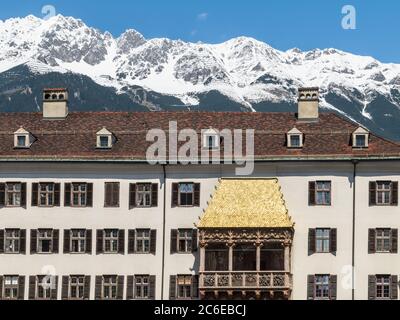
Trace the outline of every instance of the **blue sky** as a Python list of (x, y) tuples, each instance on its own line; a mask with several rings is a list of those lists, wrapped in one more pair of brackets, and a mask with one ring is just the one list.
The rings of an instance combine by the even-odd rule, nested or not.
[[(250, 36), (263, 41), (278, 49), (285, 50), (295, 47), (305, 50), (333, 47), (358, 54), (371, 55), (385, 62), (400, 62), (400, 1), (388, 0), (344, 0), (249, 0), (245, 1), (231, 0), (116, 0), (109, 1), (73, 0), (49, 0), (45, 1), (33, 0), (14, 0), (1, 2), (0, 19), (4, 19), (31, 14), (41, 17), (43, 5), (53, 5), (58, 13), (69, 15), (82, 19), (89, 25), (118, 35), (128, 28), (136, 29), (147, 38), (158, 37), (166, 37), (188, 41), (218, 43), (240, 35)], [(342, 6), (352, 4), (356, 10), (356, 30), (346, 30), (342, 28)]]

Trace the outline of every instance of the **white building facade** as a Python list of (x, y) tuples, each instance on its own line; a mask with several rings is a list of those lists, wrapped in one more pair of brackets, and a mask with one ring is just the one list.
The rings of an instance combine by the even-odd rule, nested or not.
[[(59, 103), (51, 101), (52, 114), (63, 115), (55, 118), (40, 114), (5, 114), (0, 116), (4, 129), (0, 134), (0, 298), (5, 299), (251, 299), (340, 300), (398, 299), (398, 280), (400, 261), (397, 238), (400, 225), (398, 201), (398, 183), (400, 176), (400, 145), (375, 136), (364, 129), (334, 115), (320, 114), (307, 105), (300, 121), (296, 115), (287, 113), (269, 115), (201, 113), (195, 115), (183, 113), (164, 113), (154, 116), (137, 113), (68, 113), (68, 109), (56, 110), (66, 106), (64, 93)], [(175, 165), (170, 163), (151, 165), (145, 160), (145, 132), (167, 122), (169, 118), (186, 127), (195, 124), (195, 129), (251, 127), (256, 130), (254, 172), (247, 177), (237, 177), (234, 164)], [(260, 225), (252, 225), (252, 211), (244, 206), (248, 219), (227, 218), (222, 224), (212, 224), (224, 209), (217, 199), (225, 199), (223, 182), (238, 179), (231, 189), (242, 182), (263, 181), (276, 186), (275, 195), (284, 199), (278, 204), (268, 198), (261, 200), (260, 211), (255, 212), (254, 221), (260, 221)], [(44, 101), (63, 93), (62, 89), (46, 90)], [(249, 203), (258, 201), (257, 191), (249, 192)], [(206, 224), (201, 224), (207, 215), (211, 217)], [(215, 242), (204, 239), (206, 232)], [(231, 234), (244, 235), (242, 240)], [(242, 188), (240, 196), (248, 196)], [(228, 238), (217, 238), (228, 233)], [(235, 197), (234, 189), (229, 196)]]

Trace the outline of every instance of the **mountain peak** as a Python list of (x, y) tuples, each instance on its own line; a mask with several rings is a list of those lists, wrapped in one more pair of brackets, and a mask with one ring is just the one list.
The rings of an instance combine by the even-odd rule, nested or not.
[(120, 49), (123, 54), (128, 54), (131, 50), (140, 46), (147, 42), (146, 41), (142, 34), (141, 34), (137, 31), (133, 29), (127, 29), (117, 40), (118, 48)]

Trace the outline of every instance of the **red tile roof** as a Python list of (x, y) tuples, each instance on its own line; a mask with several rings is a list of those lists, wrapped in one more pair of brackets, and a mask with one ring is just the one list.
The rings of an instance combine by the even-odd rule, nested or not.
[[(281, 159), (318, 159), (367, 158), (400, 158), (400, 145), (371, 134), (368, 150), (353, 149), (351, 143), (352, 134), (359, 126), (332, 113), (321, 113), (319, 122), (298, 122), (294, 113), (250, 113), (228, 112), (77, 112), (70, 113), (65, 120), (47, 120), (43, 118), (41, 113), (0, 113), (0, 160), (138, 160), (145, 160), (146, 150), (153, 143), (145, 141), (148, 130), (159, 128), (168, 131), (169, 121), (177, 121), (178, 129), (190, 128), (199, 132), (203, 129), (215, 128), (219, 130), (226, 129), (255, 129), (255, 158), (268, 160)], [(32, 133), (37, 139), (29, 149), (14, 149), (13, 133), (21, 127)], [(115, 135), (117, 141), (111, 150), (96, 150), (96, 133), (104, 127)], [(287, 149), (286, 144), (286, 133), (296, 126), (304, 135), (304, 147), (300, 149)]]

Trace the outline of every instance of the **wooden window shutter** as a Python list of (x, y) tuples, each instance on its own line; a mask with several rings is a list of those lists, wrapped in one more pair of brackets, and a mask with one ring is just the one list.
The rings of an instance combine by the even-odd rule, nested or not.
[(18, 279), (18, 300), (24, 300), (25, 296), (25, 276), (19, 276)]
[(128, 254), (134, 254), (135, 252), (135, 239), (136, 231), (134, 230), (128, 230)]
[(127, 295), (126, 299), (129, 300), (133, 300), (134, 298), (134, 283), (135, 279), (134, 276), (127, 276)]
[(104, 230), (97, 230), (96, 235), (96, 253), (97, 255), (103, 253), (103, 244)]
[(391, 297), (390, 295), (391, 300), (398, 300), (398, 277), (397, 275), (393, 275), (390, 277), (391, 285), (390, 284), (391, 292)]
[(90, 254), (91, 256), (92, 252), (92, 230), (86, 230), (86, 254)]
[(178, 230), (174, 229), (172, 229), (171, 232), (171, 237), (170, 250), (171, 254), (177, 253), (177, 244)]
[(314, 300), (315, 297), (314, 296), (315, 278), (315, 276), (313, 275), (308, 275), (307, 282), (307, 299), (310, 300)]
[(107, 207), (119, 207), (120, 184), (115, 182), (110, 182), (112, 183), (105, 183), (105, 197), (104, 206)]
[(150, 244), (150, 253), (155, 255), (156, 254), (157, 238), (157, 230), (151, 230), (150, 233), (151, 231)]
[(368, 299), (371, 300), (375, 300), (376, 298), (376, 276), (374, 275), (369, 275), (368, 278)]
[(192, 252), (196, 252), (198, 249), (198, 231), (197, 229), (193, 229), (192, 232)]
[(23, 229), (21, 230), (20, 231), (20, 253), (22, 254), (26, 254), (26, 231), (27, 230)]
[(54, 205), (55, 207), (59, 207), (60, 205), (61, 189), (61, 184), (59, 183), (55, 183), (54, 186)]
[(308, 242), (308, 255), (311, 255), (315, 253), (316, 251), (316, 230), (314, 229), (309, 229)]
[(3, 298), (2, 293), (3, 295), (3, 287), (4, 277), (2, 276), (0, 276), (0, 300), (4, 299)]
[(37, 277), (35, 276), (29, 276), (29, 291), (28, 296), (29, 300), (35, 300), (36, 296), (36, 283)]
[(117, 286), (117, 299), (122, 300), (123, 300), (124, 286), (124, 276), (118, 276), (117, 281), (118, 285)]
[(337, 247), (337, 229), (331, 229), (330, 232), (330, 252), (335, 255), (336, 255)]
[(69, 230), (64, 230), (64, 235), (63, 252), (65, 254), (70, 253), (70, 237), (71, 231)]
[(330, 275), (329, 280), (329, 290), (330, 300), (336, 300), (337, 298), (337, 275)]
[(157, 207), (158, 205), (158, 184), (152, 184), (152, 192), (151, 201), (152, 203), (151, 202), (152, 207)]
[(91, 280), (91, 276), (85, 276), (84, 281), (84, 299), (86, 300), (90, 300), (90, 290)]
[(368, 234), (368, 253), (370, 254), (374, 254), (376, 251), (376, 229), (369, 229)]
[(149, 277), (149, 299), (151, 300), (155, 300), (156, 283), (156, 276), (153, 275)]
[(51, 294), (50, 292), (51, 298), (51, 300), (57, 300), (58, 286), (58, 276), (53, 276), (52, 282), (53, 280), (54, 282), (54, 288), (51, 289)]
[(316, 187), (316, 183), (314, 181), (310, 181), (309, 184), (309, 204), (310, 206), (314, 206), (316, 203), (315, 195)]
[(5, 230), (0, 230), (0, 254), (3, 254), (4, 253), (5, 245), (4, 240), (5, 234)]
[(69, 276), (62, 276), (62, 300), (68, 300), (69, 298)]
[(371, 206), (375, 206), (376, 204), (376, 183), (375, 181), (371, 181), (370, 183), (369, 181), (369, 205)]
[(31, 206), (34, 207), (38, 206), (38, 200), (39, 188), (39, 184), (37, 183), (33, 183), (32, 186), (32, 193)]
[(30, 250), (31, 254), (33, 254), (37, 253), (37, 230), (31, 230), (30, 243)]
[(191, 298), (193, 299), (197, 299), (199, 296), (199, 277), (198, 275), (194, 275), (192, 276), (191, 293)]
[(113, 192), (112, 184), (110, 183), (105, 183), (105, 201), (104, 206), (106, 207), (110, 207), (112, 206), (111, 202), (112, 198), (112, 190)]
[(397, 206), (398, 204), (398, 182), (396, 181), (394, 182), (392, 182), (391, 189), (391, 205), (393, 206)]
[(170, 281), (169, 296), (170, 300), (175, 300), (176, 298), (176, 289), (177, 277), (173, 275), (170, 276)]
[(0, 183), (0, 207), (1, 207), (5, 206), (5, 183)]
[(101, 300), (102, 298), (102, 293), (103, 277), (101, 276), (96, 276), (95, 279), (95, 299), (97, 300)]
[(174, 207), (178, 206), (179, 187), (179, 183), (173, 183), (172, 186), (172, 207)]
[(70, 207), (71, 205), (71, 183), (65, 183), (64, 188), (65, 188), (64, 193), (64, 206), (66, 207)]
[(53, 230), (53, 242), (52, 253), (54, 254), (58, 254), (59, 252), (59, 230)]
[(27, 184), (25, 183), (21, 183), (21, 207), (25, 207), (26, 206), (27, 194)]
[(93, 183), (87, 183), (87, 207), (92, 207), (93, 205)]
[(200, 189), (201, 191), (200, 183), (195, 183), (194, 186), (194, 201), (193, 205), (198, 207), (199, 205), (200, 207)]
[(119, 230), (118, 235), (118, 250), (119, 254), (125, 255), (125, 230)]
[(391, 253), (397, 253), (398, 251), (398, 229), (392, 229), (391, 232)]
[(130, 184), (129, 189), (129, 207), (132, 208), (136, 207), (136, 184)]

